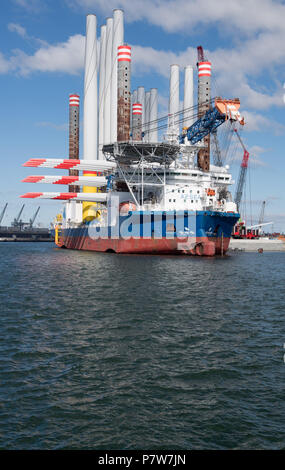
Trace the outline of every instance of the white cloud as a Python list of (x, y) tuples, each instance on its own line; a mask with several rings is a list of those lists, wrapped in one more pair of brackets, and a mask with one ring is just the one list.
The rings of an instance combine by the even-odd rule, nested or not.
[[(218, 84), (218, 89), (213, 86), (213, 95), (217, 95), (229, 97), (234, 97), (238, 96), (241, 100), (242, 105), (241, 109), (247, 107), (256, 110), (262, 110), (267, 109), (274, 105), (277, 106), (283, 106), (284, 104), (282, 99), (283, 91), (281, 86), (277, 86), (277, 90), (273, 94), (269, 92), (267, 93), (263, 90), (258, 90), (249, 84), (249, 79), (246, 68), (241, 65), (239, 69), (238, 64), (242, 64), (243, 56), (243, 51), (229, 51), (221, 49), (210, 54), (206, 52), (213, 63), (213, 74), (214, 80), (213, 84)], [(133, 70), (136, 75), (142, 75), (155, 72), (165, 77), (169, 77), (169, 67), (171, 63), (176, 63), (183, 67), (189, 64), (195, 65), (196, 59), (196, 48), (190, 47), (177, 54), (171, 51), (160, 51), (150, 47), (145, 47), (134, 45), (132, 54), (133, 60)], [(261, 124), (270, 125), (260, 113), (258, 120), (250, 119), (250, 127), (255, 131)], [(277, 125), (279, 131), (284, 130), (282, 125)], [(231, 59), (231, 55), (236, 55), (235, 60)], [(284, 61), (285, 59), (285, 50), (284, 52)]]
[(26, 28), (25, 28), (19, 24), (15, 23), (9, 23), (7, 27), (10, 32), (14, 32), (20, 36), (24, 39), (29, 40), (30, 44), (31, 44), (35, 47), (41, 46), (44, 47), (49, 47), (49, 44), (44, 40), (28, 35)]
[(45, 9), (45, 2), (42, 0), (13, 0), (16, 5), (21, 7), (31, 13), (39, 13), (44, 7)]
[(250, 165), (253, 167), (255, 167), (259, 166), (264, 167), (268, 165), (262, 158), (262, 155), (267, 152), (268, 152), (268, 150), (260, 146), (256, 145), (253, 146), (252, 146), (248, 149), (250, 156)]
[[(270, 66), (272, 67), (278, 64), (273, 63), (273, 57), (266, 56), (267, 51), (264, 51), (263, 62), (259, 59), (259, 63), (253, 53), (250, 58), (245, 44), (241, 49), (219, 49), (213, 52), (205, 51), (206, 56), (213, 62), (213, 75), (218, 86), (217, 94), (232, 96), (239, 96), (245, 105), (255, 109), (266, 109), (273, 105), (283, 106), (283, 102), (282, 98), (283, 92), (281, 85), (277, 85), (277, 89), (274, 93), (266, 92), (262, 89), (255, 88), (249, 84), (250, 77), (258, 71), (261, 73)], [(189, 47), (184, 51), (177, 54), (171, 51), (167, 51), (157, 50), (151, 47), (133, 46), (133, 62), (135, 74), (143, 74), (154, 71), (166, 77), (169, 77), (169, 64), (176, 63), (183, 67), (189, 64), (195, 65), (197, 58), (197, 53), (195, 48)], [(262, 55), (258, 49), (264, 46), (261, 38), (259, 46), (256, 43), (256, 50), (259, 56)], [(255, 63), (255, 69), (251, 66), (247, 69), (247, 61)], [(282, 61), (285, 61), (285, 46), (284, 51)], [(285, 28), (283, 44), (285, 44)], [(282, 59), (278, 56), (277, 62)]]
[[(28, 75), (34, 72), (58, 72), (72, 74), (80, 73), (83, 69), (85, 38), (82, 34), (69, 37), (67, 41), (53, 45), (43, 44), (33, 55), (29, 55), (21, 50), (15, 50), (9, 60), (0, 54), (0, 73), (6, 73), (13, 70), (22, 75)], [(222, 58), (224, 51), (220, 50), (213, 54), (217, 80), (224, 96), (240, 96), (242, 100), (242, 108), (246, 105), (252, 109), (259, 109), (282, 103), (282, 100), (276, 99), (278, 95), (270, 96), (252, 89), (242, 76), (242, 73), (232, 74), (230, 69), (225, 71)], [(133, 45), (133, 74), (139, 76), (154, 72), (168, 78), (170, 63), (178, 63), (182, 68), (188, 64), (194, 65), (196, 60), (196, 48), (190, 47), (177, 54), (170, 50), (165, 51), (143, 46)], [(284, 132), (285, 126), (267, 118), (262, 114), (251, 111), (245, 111), (246, 129), (252, 131), (268, 128), (273, 129), (277, 133)], [(168, 99), (164, 98), (164, 108)]]
[(262, 154), (269, 151), (268, 150), (268, 149), (262, 147), (258, 145), (254, 145), (250, 147), (249, 151), (251, 154), (258, 155)]
[(10, 60), (15, 70), (22, 75), (27, 75), (33, 72), (57, 72), (73, 74), (77, 74), (82, 70), (84, 61), (84, 53), (85, 37), (81, 35), (73, 35), (65, 42), (54, 45), (45, 45), (39, 48), (33, 55), (29, 55), (18, 49), (13, 51), (13, 55)]
[(246, 124), (245, 131), (258, 131), (264, 129), (268, 129), (273, 131), (277, 135), (282, 135), (285, 131), (285, 125), (273, 120), (268, 118), (262, 114), (257, 113), (253, 111), (243, 111), (243, 116), (244, 114)]
[(177, 64), (183, 67), (190, 64), (194, 65), (196, 60), (196, 49), (191, 47), (177, 54), (170, 50), (158, 50), (151, 47), (145, 47), (137, 45), (132, 45), (132, 61), (133, 69), (136, 75), (155, 72), (166, 77), (169, 77), (170, 64)]
[[(210, 0), (143, 0), (111, 0), (107, 2), (103, 0), (73, 0), (72, 4), (89, 11), (110, 14), (113, 8), (121, 7), (125, 9), (126, 20), (130, 22), (141, 20), (145, 20), (169, 32), (193, 33), (193, 28), (197, 34), (201, 25), (219, 28), (225, 36), (230, 36), (234, 41), (235, 46), (206, 52), (208, 58), (212, 60), (219, 87), (225, 94), (240, 96), (246, 105), (255, 109), (265, 109), (273, 105), (282, 105), (282, 76), (275, 91), (261, 89), (258, 85), (250, 85), (250, 79), (263, 78), (272, 76), (273, 71), (285, 64), (285, 29), (284, 25), (285, 5), (277, 0), (225, 0), (214, 1)], [(168, 75), (169, 64), (175, 61), (181, 65), (196, 62), (196, 49), (190, 48), (176, 55), (170, 51), (157, 51), (151, 47), (147, 48), (136, 46), (133, 53), (135, 69), (137, 73), (154, 70), (164, 75)]]
[[(266, 161), (262, 157), (264, 153), (268, 152), (268, 150), (260, 146), (256, 145), (248, 147), (246, 139), (243, 135), (241, 137), (246, 149), (249, 153), (249, 164), (252, 168), (261, 167), (265, 167), (268, 165)], [(233, 138), (227, 153), (226, 163), (231, 165), (234, 164), (240, 166), (243, 158), (244, 152), (241, 145), (237, 140)]]
[(113, 8), (122, 8), (125, 10), (126, 20), (130, 22), (141, 20), (146, 20), (150, 23), (159, 26), (165, 30), (171, 32), (187, 31), (192, 32), (193, 28), (202, 25), (211, 25), (215, 22), (227, 33), (233, 35), (242, 31), (250, 35), (262, 31), (273, 31), (277, 29), (283, 29), (283, 21), (285, 14), (285, 5), (278, 1), (274, 0), (226, 0), (215, 1), (211, 0), (111, 0), (107, 2), (103, 0), (67, 0), (69, 5), (76, 5), (86, 11), (98, 12), (109, 15)]
[(16, 32), (19, 35), (24, 38), (27, 37), (27, 33), (25, 28), (18, 24), (14, 23), (9, 23), (8, 26), (8, 30), (12, 32)]
[(11, 65), (9, 61), (5, 58), (3, 54), (0, 51), (0, 74), (4, 74), (8, 73), (11, 69)]
[[(209, 0), (151, 0), (131, 0), (111, 0), (107, 3), (103, 0), (73, 0), (72, 4), (94, 11), (110, 14), (113, 7), (122, 7), (126, 9), (126, 19), (132, 21), (144, 19), (169, 31), (184, 31), (202, 24), (214, 26), (226, 25), (227, 35), (231, 27), (233, 36), (243, 38), (236, 46), (205, 51), (206, 56), (213, 62), (213, 83), (218, 85), (218, 91), (213, 86), (213, 93), (227, 97), (241, 97), (241, 110), (247, 121), (247, 130), (273, 129), (277, 133), (283, 133), (285, 129), (283, 125), (267, 118), (261, 111), (274, 106), (284, 105), (282, 97), (284, 90), (276, 78), (267, 91), (263, 84), (268, 82), (269, 74), (285, 63), (285, 30), (283, 23), (285, 5), (273, 0), (242, 0), (238, 2), (231, 0), (220, 0), (216, 2)], [(65, 41), (54, 45), (45, 43), (39, 39), (32, 38), (41, 44), (34, 54), (30, 55), (19, 49), (12, 52), (11, 58), (6, 58), (0, 52), (0, 73), (7, 73), (13, 71), (21, 75), (28, 75), (34, 72), (56, 72), (76, 74), (83, 70), (85, 37), (79, 34), (70, 37)], [(140, 45), (133, 45), (133, 75), (140, 76), (156, 73), (168, 78), (170, 63), (177, 63), (182, 67), (189, 64), (195, 65), (197, 58), (196, 48), (190, 47), (177, 53), (171, 50), (158, 50), (153, 47), (144, 47)], [(10, 23), (8, 27), (22, 36), (28, 37), (26, 30), (20, 24)], [(18, 0), (18, 5), (27, 6), (26, 0)], [(38, 0), (30, 5), (38, 4)]]
[(158, 117), (164, 117), (167, 115), (168, 111), (168, 106), (169, 100), (168, 96), (164, 96), (158, 93), (158, 103), (160, 111), (160, 116)]

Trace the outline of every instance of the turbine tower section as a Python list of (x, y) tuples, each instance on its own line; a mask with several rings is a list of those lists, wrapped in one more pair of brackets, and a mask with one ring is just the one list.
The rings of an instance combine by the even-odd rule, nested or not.
[[(134, 90), (131, 95), (131, 108), (133, 105), (134, 104), (138, 102), (137, 94), (137, 90)], [(133, 128), (132, 113), (131, 114), (130, 119), (131, 134), (133, 137)]]
[(118, 98), (117, 121), (117, 142), (125, 142), (129, 141), (130, 135), (130, 116), (131, 94), (130, 90), (131, 64), (131, 47), (127, 45), (122, 45), (118, 47)]
[(132, 113), (133, 133), (133, 141), (138, 142), (142, 140), (142, 104), (140, 103), (134, 103), (132, 106)]
[(100, 48), (100, 61), (99, 68), (100, 66), (99, 75), (99, 101), (98, 105), (99, 113), (99, 159), (104, 158), (103, 154), (102, 149), (104, 142), (104, 117), (105, 95), (105, 72), (106, 50), (106, 25), (101, 25)]
[[(79, 114), (80, 98), (78, 94), (71, 94), (69, 97), (69, 159), (79, 159)], [(69, 192), (79, 192), (79, 186), (69, 186)], [(76, 170), (69, 170), (69, 176), (78, 176), (80, 173)]]
[(110, 137), (112, 143), (117, 141), (117, 122), (116, 115), (117, 117), (118, 97), (117, 95), (118, 81), (117, 54), (118, 48), (120, 45), (124, 44), (124, 14), (123, 10), (119, 9), (115, 9), (113, 13), (113, 30), (112, 53), (112, 63), (111, 86), (111, 132)]
[(145, 116), (144, 133), (144, 142), (149, 142), (149, 131), (150, 113), (150, 91), (147, 91), (145, 94)]
[(150, 91), (150, 122), (149, 126), (150, 128), (149, 137), (149, 141), (152, 142), (157, 142), (158, 140), (157, 122), (158, 114), (158, 98), (157, 89), (153, 87)]
[[(97, 20), (95, 15), (87, 15), (86, 26), (85, 64), (84, 89), (84, 145), (83, 160), (91, 160), (98, 159), (98, 106), (97, 73)], [(83, 203), (83, 221), (86, 222), (93, 220), (96, 216), (96, 206), (94, 206), (93, 202), (85, 201)], [(93, 187), (83, 186), (83, 192), (88, 193), (95, 192), (98, 190)], [(97, 173), (87, 171), (82, 173), (86, 176), (96, 176)]]
[(137, 102), (141, 104), (142, 106), (142, 132), (144, 132), (145, 116), (145, 90), (143, 86), (139, 86), (137, 90)]
[(179, 125), (177, 121), (179, 121), (179, 65), (173, 64), (170, 68), (170, 79), (169, 102), (169, 110), (168, 133), (168, 138), (170, 142), (178, 141), (177, 140), (179, 133)]
[[(113, 31), (113, 18), (107, 18), (106, 23), (106, 46), (105, 69), (105, 92), (104, 115), (104, 144), (108, 144), (111, 143), (111, 92), (112, 70), (112, 53)], [(115, 116), (112, 117), (115, 118)]]
[(184, 108), (183, 123), (183, 127), (189, 128), (194, 122), (193, 110), (194, 102), (194, 94), (193, 71), (193, 67), (189, 65), (185, 67), (184, 72)]
[(97, 97), (97, 48), (96, 25), (97, 23), (95, 15), (87, 15), (86, 26), (85, 64), (84, 91), (84, 130), (83, 134), (84, 138), (84, 160), (93, 160), (98, 158), (97, 153), (98, 148), (97, 133), (97, 124), (98, 126), (97, 117), (98, 108)]
[[(199, 118), (203, 116), (210, 108), (211, 104), (211, 62), (205, 60), (198, 62), (198, 114)], [(204, 137), (204, 142), (205, 148), (199, 150), (198, 155), (198, 166), (201, 170), (205, 171), (209, 171), (210, 167), (210, 136), (209, 134)]]

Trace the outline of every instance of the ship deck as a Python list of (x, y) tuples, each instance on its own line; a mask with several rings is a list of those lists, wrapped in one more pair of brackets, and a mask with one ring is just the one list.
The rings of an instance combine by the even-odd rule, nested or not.
[(129, 165), (139, 163), (142, 159), (150, 163), (156, 163), (169, 165), (175, 160), (180, 150), (180, 146), (166, 143), (155, 143), (133, 142), (117, 142), (113, 144), (108, 144), (103, 146), (103, 152), (107, 159), (115, 159), (120, 164), (125, 164)]

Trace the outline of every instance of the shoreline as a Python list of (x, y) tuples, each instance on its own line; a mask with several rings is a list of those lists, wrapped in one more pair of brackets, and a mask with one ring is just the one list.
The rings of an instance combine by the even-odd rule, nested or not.
[(265, 252), (285, 252), (285, 243), (281, 240), (276, 239), (272, 239), (260, 238), (261, 239), (253, 240), (235, 239), (231, 239), (229, 248), (229, 252), (237, 251), (250, 252), (258, 252), (259, 249), (261, 249)]

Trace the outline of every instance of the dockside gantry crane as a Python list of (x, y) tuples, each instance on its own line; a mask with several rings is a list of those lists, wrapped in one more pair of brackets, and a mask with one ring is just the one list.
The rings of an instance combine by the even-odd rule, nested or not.
[(0, 227), (2, 222), (2, 221), (4, 217), (8, 204), (9, 203), (6, 203), (3, 210), (2, 211), (0, 215)]
[(23, 204), (20, 210), (18, 215), (11, 224), (12, 226), (16, 228), (20, 228), (21, 229), (23, 225), (22, 219), (21, 221), (20, 218), (22, 214), (23, 210), (25, 206), (25, 204)]
[(29, 228), (32, 228), (36, 218), (39, 212), (40, 208), (40, 207), (39, 205), (34, 215), (30, 220), (28, 226), (29, 224)]

